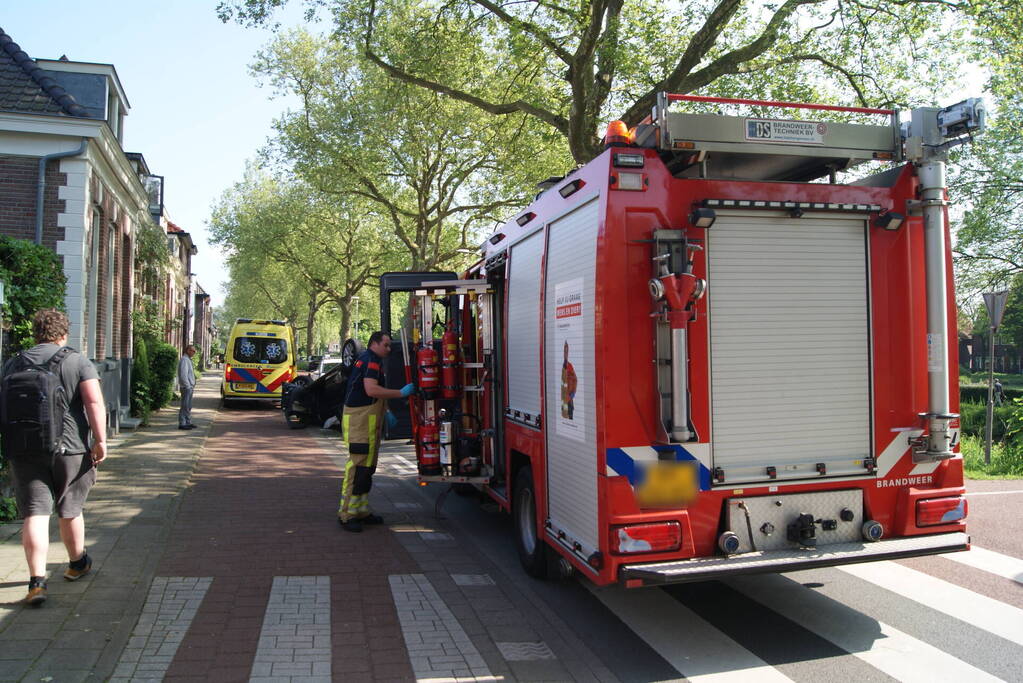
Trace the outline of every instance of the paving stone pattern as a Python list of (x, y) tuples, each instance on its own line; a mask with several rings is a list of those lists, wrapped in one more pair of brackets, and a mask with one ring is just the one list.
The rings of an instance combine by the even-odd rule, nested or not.
[(421, 574), (408, 574), (389, 576), (392, 594), (401, 624), (403, 636), (417, 680), (438, 680), (451, 679), (473, 681), (491, 681), (495, 680), (485, 662), (458, 621), (425, 576)]
[(122, 653), (110, 683), (123, 683), (162, 680), (212, 582), (212, 578), (155, 577), (147, 599), (127, 645)]
[(331, 683), (330, 579), (327, 575), (308, 577), (275, 577), (267, 605), (250, 679), (251, 683), (270, 683), (285, 678), (306, 683)]
[[(306, 657), (322, 653), (278, 652), (273, 662), (259, 661), (267, 607), (278, 577), (328, 577), (321, 589), (329, 591), (330, 676), (338, 681), (414, 680), (387, 580), (388, 574), (412, 572), (416, 567), (387, 526), (368, 527), (360, 534), (349, 533), (340, 528), (336, 515), (342, 471), (316, 438), (319, 429), (289, 430), (279, 411), (264, 407), (241, 407), (220, 412), (175, 520), (161, 564), (161, 573), (177, 576), (213, 576), (213, 583), (167, 674), (166, 681), (244, 681), (267, 674), (262, 664), (296, 664), (287, 676), (282, 665), (269, 674), (280, 680), (304, 680), (308, 676), (322, 676), (320, 667), (314, 671)], [(329, 442), (333, 454), (339, 454), (339, 441)], [(319, 649), (324, 636), (317, 635), (312, 649)]]
[(59, 538), (56, 517), (51, 518), (47, 572), (49, 576), (49, 600), (40, 608), (24, 607), (20, 602), (25, 593), (27, 576), (19, 523), (0, 526), (0, 681), (14, 680), (67, 682), (104, 680), (112, 674), (147, 598), (173, 515), (216, 413), (219, 384), (215, 376), (199, 380), (192, 413), (198, 428), (184, 433), (177, 429), (177, 408), (174, 404), (150, 416), (150, 425), (140, 431), (111, 435), (107, 460), (99, 466), (96, 484), (85, 507), (86, 543), (94, 562), (92, 574), (71, 584), (60, 577), (67, 566), (67, 554)]

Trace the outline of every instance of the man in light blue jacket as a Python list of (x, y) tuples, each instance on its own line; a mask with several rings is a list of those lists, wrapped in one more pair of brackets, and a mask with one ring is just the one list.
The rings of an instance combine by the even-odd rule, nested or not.
[(192, 360), (196, 350), (194, 346), (188, 345), (180, 359), (177, 374), (181, 398), (179, 414), (179, 429), (186, 430), (194, 429), (196, 425), (192, 424), (190, 415), (192, 404), (192, 399), (196, 380)]

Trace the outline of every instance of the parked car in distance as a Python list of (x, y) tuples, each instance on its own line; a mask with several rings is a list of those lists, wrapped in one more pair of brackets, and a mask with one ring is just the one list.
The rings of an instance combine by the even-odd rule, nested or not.
[(314, 379), (318, 378), (333, 368), (344, 363), (342, 358), (323, 357), (315, 366), (310, 364), (309, 369), (311, 377)]

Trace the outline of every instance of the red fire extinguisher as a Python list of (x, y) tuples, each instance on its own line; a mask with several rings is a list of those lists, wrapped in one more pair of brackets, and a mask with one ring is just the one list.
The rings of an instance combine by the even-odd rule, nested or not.
[(423, 397), (428, 400), (435, 398), (439, 383), (438, 362), (438, 355), (430, 343), (425, 343), (417, 353), (417, 363), (419, 371), (419, 388), (422, 392)]
[(425, 476), (434, 476), (442, 474), (440, 462), (440, 452), (439, 431), (436, 423), (431, 421), (419, 425), (418, 430), (418, 464), (419, 474)]
[(461, 387), (458, 378), (459, 354), (458, 343), (458, 337), (449, 324), (448, 328), (442, 337), (442, 378), (441, 396), (445, 399), (453, 399), (458, 397)]

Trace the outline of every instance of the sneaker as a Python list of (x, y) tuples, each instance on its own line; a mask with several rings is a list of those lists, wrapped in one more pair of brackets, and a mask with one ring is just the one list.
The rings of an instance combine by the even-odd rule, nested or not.
[(362, 532), (363, 530), (362, 522), (357, 519), (352, 519), (346, 522), (339, 519), (339, 523), (344, 530), (351, 532)]
[(45, 584), (33, 587), (30, 587), (24, 601), (25, 605), (38, 606), (47, 600), (47, 590)]
[(368, 525), (379, 525), (384, 524), (384, 520), (381, 516), (374, 514), (370, 514), (363, 517), (359, 517), (358, 520), (360, 523)]
[(78, 569), (70, 566), (64, 573), (64, 578), (69, 581), (75, 581), (90, 573), (92, 565), (91, 557), (84, 555), (85, 565)]

